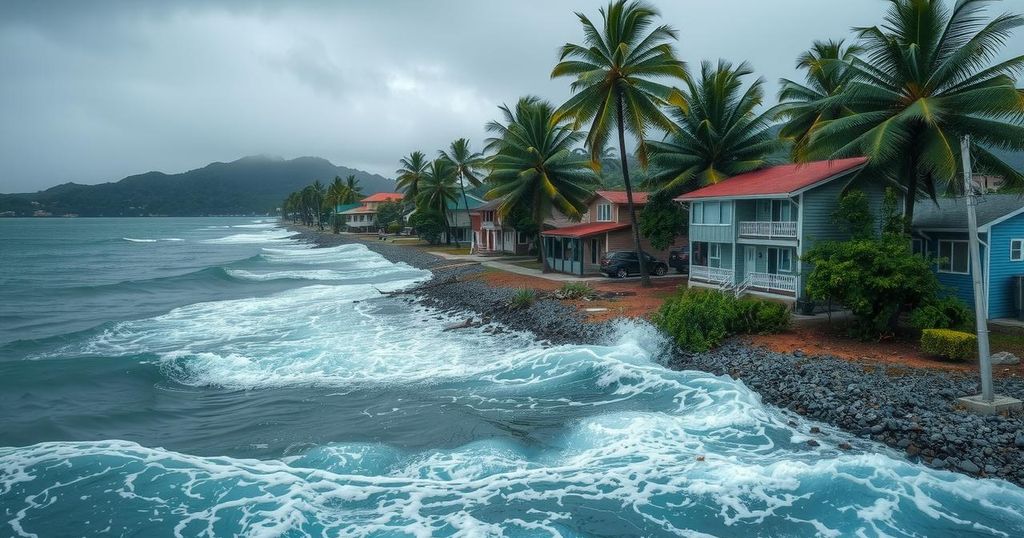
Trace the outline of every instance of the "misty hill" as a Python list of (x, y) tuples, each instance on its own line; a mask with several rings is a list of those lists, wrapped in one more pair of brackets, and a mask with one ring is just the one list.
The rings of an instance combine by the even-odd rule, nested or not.
[(356, 175), (365, 194), (394, 190), (394, 182), (381, 176), (333, 164), (319, 157), (304, 157), (288, 160), (254, 155), (227, 163), (216, 162), (201, 168), (178, 174), (151, 172), (130, 176), (116, 182), (91, 185), (68, 183), (32, 194), (0, 194), (0, 213), (13, 211), (20, 216), (42, 210), (57, 215), (72, 213), (84, 216), (141, 216), (150, 215), (189, 216), (259, 214), (272, 212), (288, 194), (318, 180), (326, 184), (336, 176)]

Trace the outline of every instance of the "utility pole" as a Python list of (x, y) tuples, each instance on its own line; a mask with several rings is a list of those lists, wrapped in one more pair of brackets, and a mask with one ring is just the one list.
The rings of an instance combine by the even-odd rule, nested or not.
[(961, 140), (961, 155), (963, 163), (964, 183), (964, 194), (967, 208), (969, 253), (972, 277), (981, 384), (982, 391), (980, 395), (961, 398), (958, 400), (969, 409), (982, 414), (992, 414), (1021, 408), (1022, 404), (1018, 399), (994, 395), (987, 321), (987, 293), (982, 273), (976, 209), (978, 196), (975, 192), (970, 155), (970, 136), (964, 136)]

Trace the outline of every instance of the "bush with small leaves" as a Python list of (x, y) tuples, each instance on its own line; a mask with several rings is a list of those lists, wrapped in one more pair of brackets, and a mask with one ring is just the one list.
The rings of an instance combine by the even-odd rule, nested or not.
[(966, 360), (975, 356), (977, 348), (977, 337), (970, 333), (946, 329), (925, 329), (922, 333), (920, 342), (922, 351), (928, 354), (954, 360)]
[(952, 296), (947, 296), (940, 299), (930, 300), (911, 311), (910, 319), (911, 326), (921, 330), (930, 329), (958, 329), (968, 327), (974, 316), (973, 311), (959, 298)]
[(705, 352), (716, 346), (726, 337), (735, 334), (767, 334), (783, 331), (789, 324), (791, 315), (786, 305), (750, 298), (738, 299), (732, 295), (713, 290), (697, 289), (686, 289), (666, 301), (652, 319), (656, 326), (668, 334), (680, 348), (694, 352)]
[(578, 300), (579, 299), (591, 299), (597, 296), (596, 290), (586, 283), (580, 282), (567, 282), (556, 292), (556, 296), (560, 299)]

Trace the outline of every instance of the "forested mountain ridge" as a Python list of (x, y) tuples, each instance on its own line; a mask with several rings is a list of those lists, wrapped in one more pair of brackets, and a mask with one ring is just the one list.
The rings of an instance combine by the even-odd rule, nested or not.
[(129, 176), (116, 182), (88, 185), (65, 183), (36, 193), (20, 194), (0, 194), (0, 213), (12, 212), (19, 216), (29, 216), (38, 211), (55, 215), (76, 214), (82, 216), (192, 216), (264, 214), (273, 212), (288, 193), (300, 189), (316, 180), (328, 184), (335, 176), (346, 177), (352, 174), (359, 180), (363, 194), (394, 190), (394, 181), (381, 176), (333, 164), (325, 159), (317, 157), (302, 157), (290, 160), (261, 156), (251, 156), (227, 163), (217, 162), (191, 171), (175, 174), (152, 172)]

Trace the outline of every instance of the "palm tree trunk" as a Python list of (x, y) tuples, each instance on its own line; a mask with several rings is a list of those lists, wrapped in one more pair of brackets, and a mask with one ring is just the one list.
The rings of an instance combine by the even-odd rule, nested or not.
[[(468, 201), (465, 190), (464, 183), (464, 179), (462, 174), (460, 172), (459, 178), (460, 187), (468, 222), (470, 223), (470, 234), (471, 232), (471, 221), (469, 213)], [(456, 215), (456, 227), (458, 225), (457, 213)], [(460, 246), (457, 239), (456, 241), (456, 247)]]
[(628, 169), (628, 164), (625, 146), (625, 137), (623, 111), (622, 94), (619, 90), (616, 94), (618, 133), (622, 172), (627, 198), (627, 202), (636, 255), (637, 255), (642, 287), (650, 287), (651, 284), (644, 255), (641, 248), (640, 238)]
[(911, 234), (912, 223), (914, 214), (916, 199), (916, 193), (919, 182), (919, 173), (917, 169), (917, 158), (912, 156), (909, 165), (907, 189), (904, 205), (904, 230), (907, 235)]

